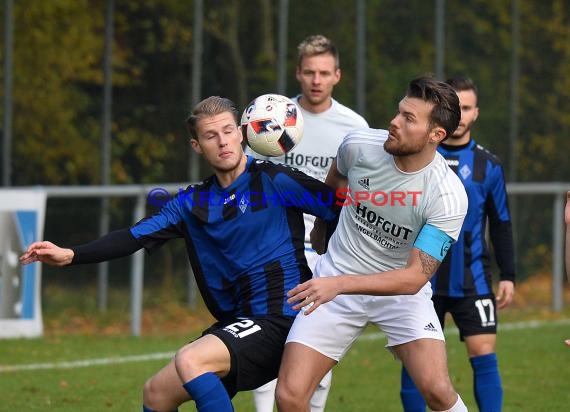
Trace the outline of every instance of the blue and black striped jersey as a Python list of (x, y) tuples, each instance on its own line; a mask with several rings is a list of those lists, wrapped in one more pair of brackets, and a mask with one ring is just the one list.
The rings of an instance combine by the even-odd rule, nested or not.
[(286, 292), (312, 276), (304, 255), (304, 232), (303, 213), (315, 215), (327, 221), (333, 221), (337, 218), (338, 210), (332, 190), (327, 186), (295, 169), (248, 156), (246, 171), (228, 187), (222, 188), (213, 176), (197, 185), (190, 186), (167, 203), (157, 214), (142, 220), (131, 228), (131, 233), (140, 244), (150, 252), (172, 238), (184, 238), (192, 267), (202, 296), (209, 310), (219, 320), (241, 316), (285, 315), (292, 316), (297, 314), (286, 301)]
[(433, 287), (434, 295), (454, 297), (476, 296), (492, 293), (492, 277), (490, 269), (490, 255), (485, 236), (488, 221), (490, 239), (500, 273), (500, 280), (515, 280), (515, 271), (512, 228), (504, 177), (503, 168), (498, 158), (473, 140), (461, 146), (440, 145), (438, 150), (445, 158), (448, 164), (464, 184), (468, 197), (468, 209), (458, 241), (453, 245), (431, 281)]

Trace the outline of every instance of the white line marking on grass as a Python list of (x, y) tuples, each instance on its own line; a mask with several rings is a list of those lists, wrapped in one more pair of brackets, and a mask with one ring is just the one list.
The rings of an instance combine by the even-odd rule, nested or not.
[[(570, 324), (570, 319), (561, 319), (557, 320), (549, 320), (545, 321), (541, 320), (536, 320), (519, 322), (507, 323), (501, 323), (498, 327), (498, 332), (505, 331), (527, 329), (533, 329), (541, 327), (548, 325), (566, 325)], [(378, 332), (374, 332), (372, 333), (368, 333), (359, 337), (358, 340), (377, 340), (385, 337), (384, 333)], [(445, 329), (444, 333), (447, 337), (447, 335), (457, 335), (459, 330), (455, 327), (452, 327)]]
[[(171, 352), (163, 352), (161, 353), (154, 353), (148, 354), (105, 358), (58, 362), (12, 365), (0, 365), (0, 373), (13, 372), (28, 370), (65, 369), (105, 365), (111, 365), (124, 363), (141, 362), (155, 360), (170, 359), (174, 354)], [(570, 319), (540, 321), (539, 320), (502, 324), (498, 327), (500, 331), (538, 328), (547, 325), (566, 325), (570, 324)], [(357, 340), (376, 340), (385, 338), (385, 334), (378, 332), (375, 332), (362, 335)], [(445, 335), (456, 335), (459, 331), (453, 327), (445, 330)]]
[(135, 362), (142, 362), (152, 360), (170, 359), (174, 354), (171, 352), (164, 352), (162, 353), (155, 353), (139, 355), (93, 359), (47, 363), (26, 364), (20, 365), (0, 365), (0, 373), (7, 372), (11, 372), (27, 370), (54, 369), (64, 369), (95, 366), (100, 365), (110, 365)]

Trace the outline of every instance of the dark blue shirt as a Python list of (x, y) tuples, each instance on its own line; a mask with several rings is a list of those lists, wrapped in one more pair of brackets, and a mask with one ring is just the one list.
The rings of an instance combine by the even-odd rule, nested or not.
[(338, 211), (332, 191), (329, 187), (295, 169), (248, 157), (246, 171), (228, 187), (222, 189), (214, 176), (197, 185), (190, 186), (169, 202), (156, 214), (143, 220), (131, 228), (131, 233), (150, 253), (171, 238), (184, 238), (190, 260), (200, 291), (209, 310), (218, 320), (240, 316), (278, 315), (293, 316), (297, 314), (286, 301), (286, 292), (312, 276), (304, 255), (304, 230), (303, 213), (315, 215), (329, 221), (335, 221)]
[(460, 178), (465, 187), (468, 197), (468, 209), (458, 241), (454, 244), (432, 279), (434, 295), (456, 297), (485, 295), (492, 293), (492, 277), (490, 269), (490, 255), (485, 237), (487, 224), (489, 221), (489, 233), (500, 272), (500, 279), (514, 281), (515, 273), (512, 228), (504, 177), (503, 168), (498, 158), (473, 140), (467, 144), (460, 146), (439, 145), (438, 151), (446, 158), (448, 164)]

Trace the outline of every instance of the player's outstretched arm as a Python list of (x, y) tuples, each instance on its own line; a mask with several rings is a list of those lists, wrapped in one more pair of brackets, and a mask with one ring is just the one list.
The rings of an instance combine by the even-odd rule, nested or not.
[(74, 256), (74, 252), (70, 249), (60, 247), (48, 241), (33, 242), (22, 255), (20, 258), (20, 262), (25, 265), (35, 262), (40, 262), (55, 266), (64, 266), (70, 264)]
[(24, 254), (20, 257), (21, 264), (27, 264), (35, 262), (40, 262), (55, 266), (63, 266), (73, 264), (97, 263), (121, 257), (127, 256), (142, 248), (128, 228), (113, 231), (95, 240), (83, 245), (75, 246), (70, 249), (61, 248), (53, 243), (46, 241), (36, 242), (30, 245)]

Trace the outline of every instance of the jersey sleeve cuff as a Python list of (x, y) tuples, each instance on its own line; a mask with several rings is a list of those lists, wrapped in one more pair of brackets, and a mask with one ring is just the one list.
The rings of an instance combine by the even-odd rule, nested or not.
[(516, 277), (514, 273), (501, 273), (500, 276), (500, 280), (503, 281), (512, 281), (514, 285), (515, 283), (515, 277)]

